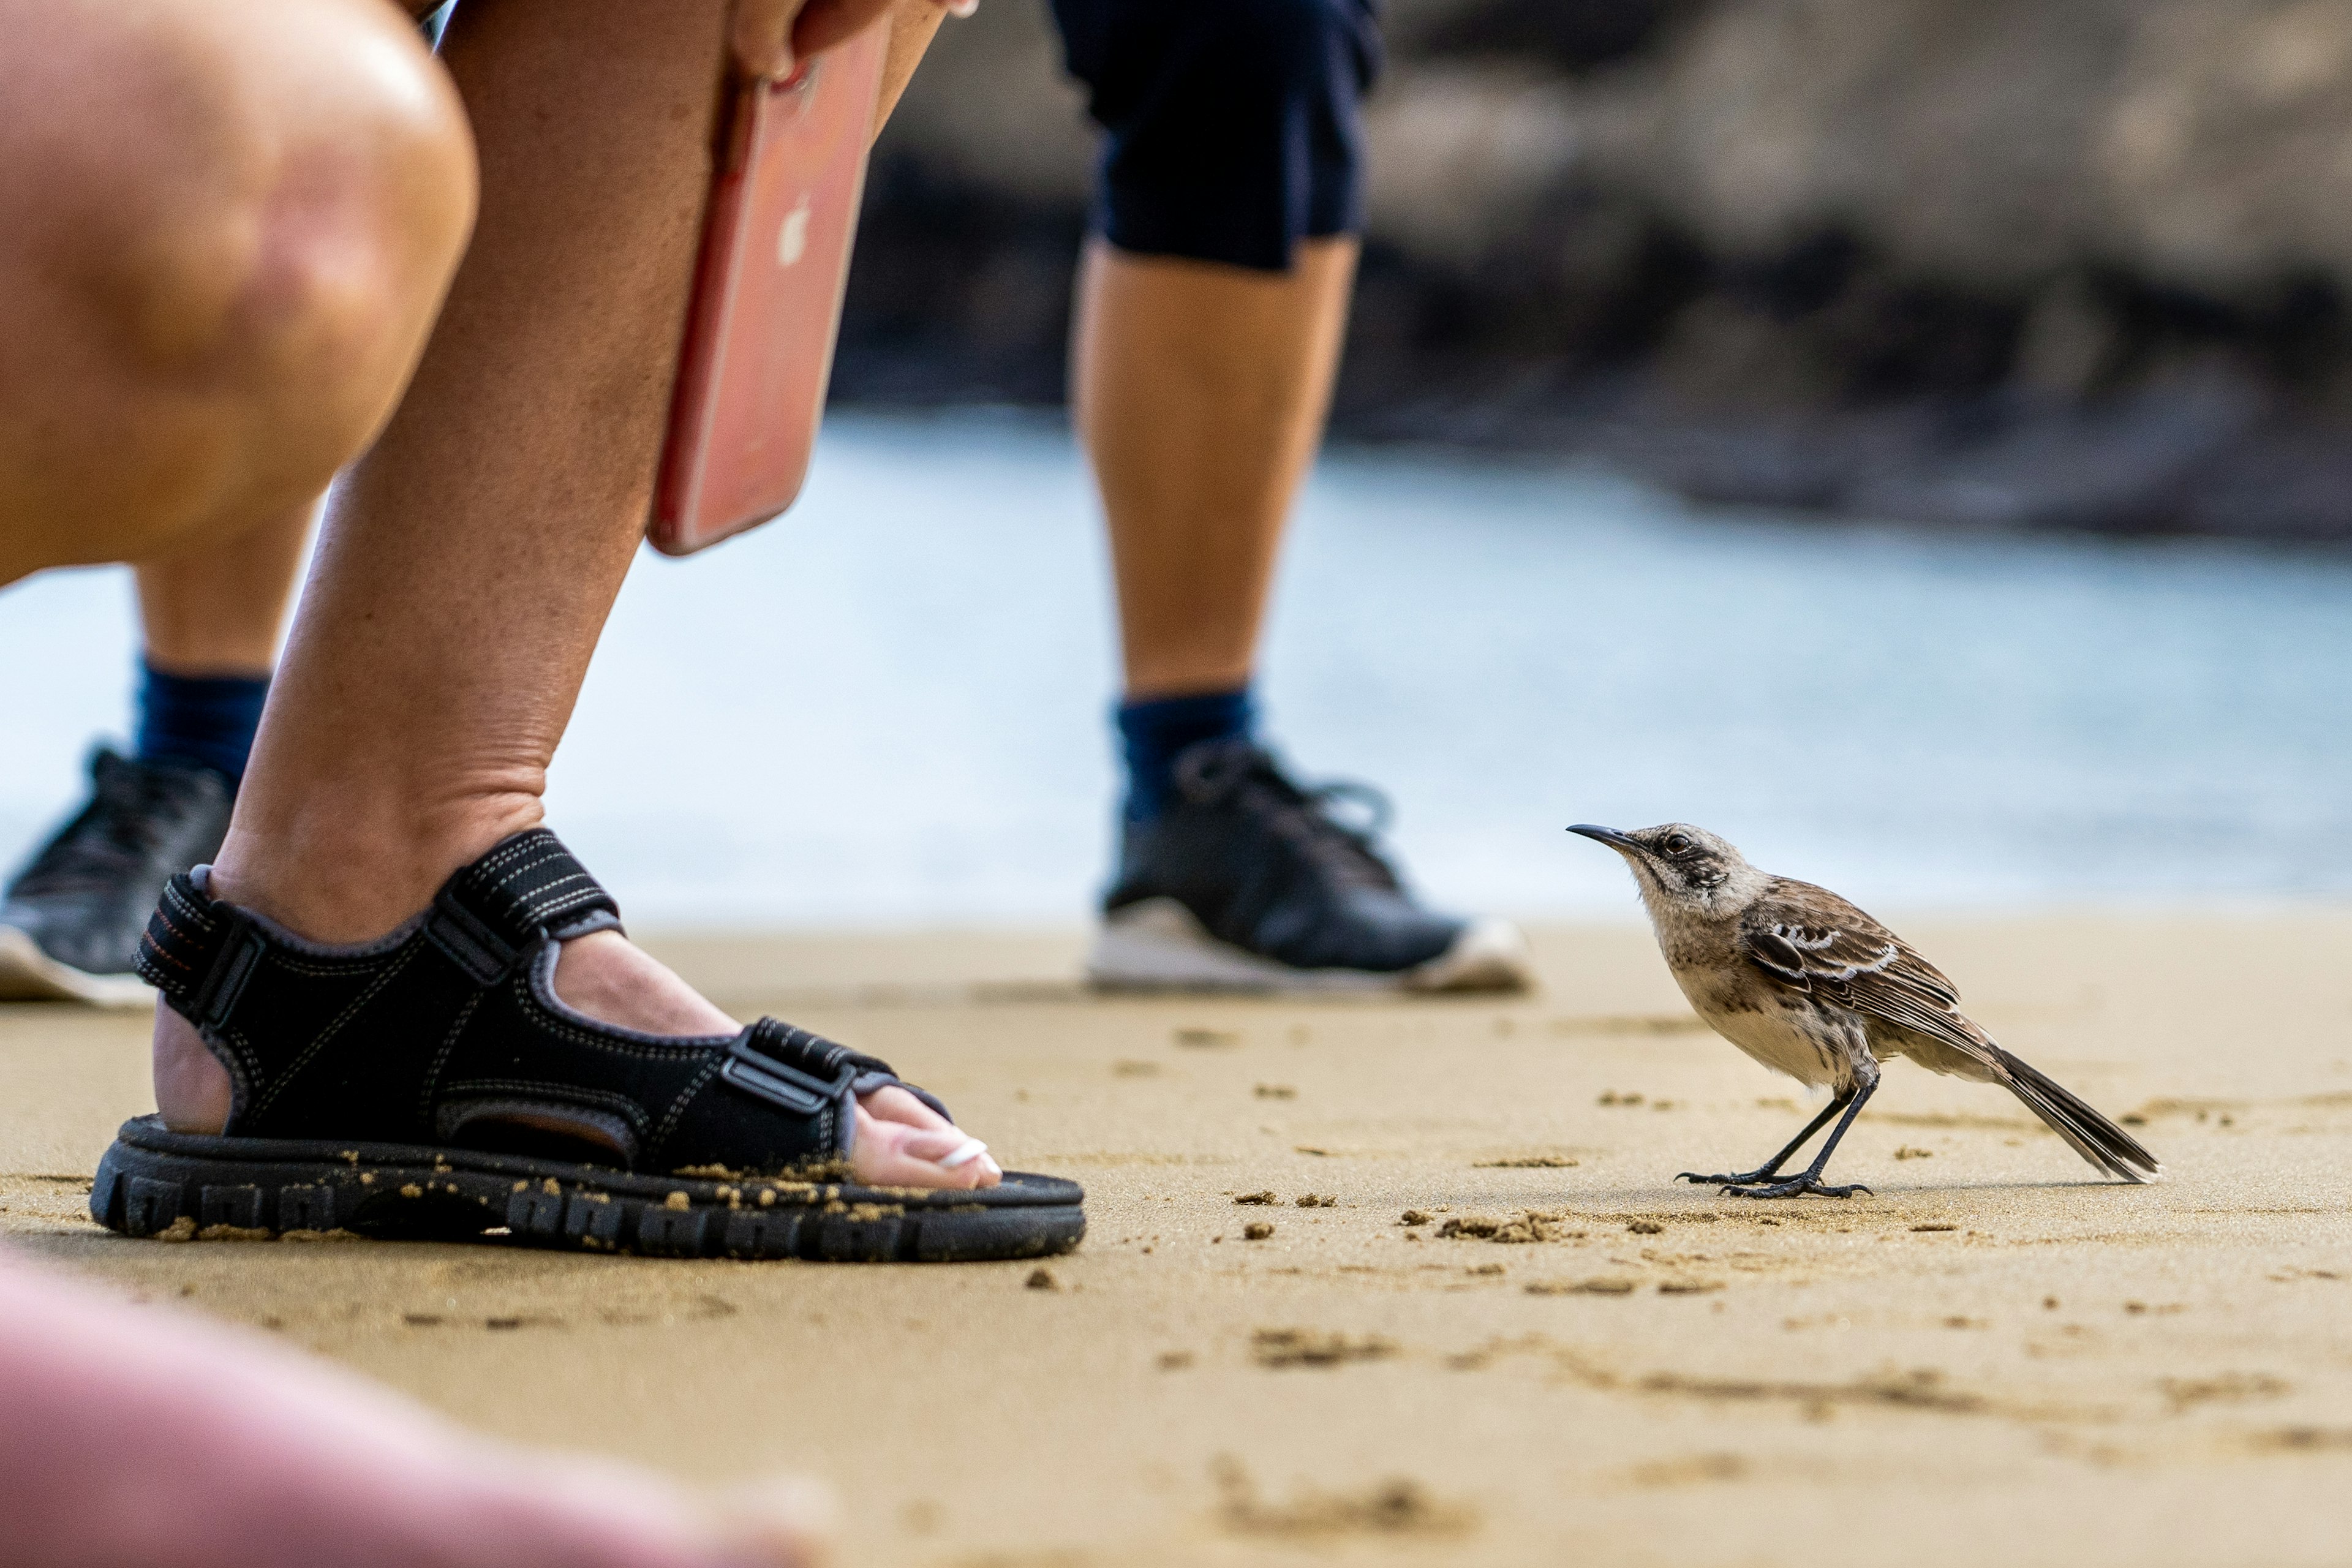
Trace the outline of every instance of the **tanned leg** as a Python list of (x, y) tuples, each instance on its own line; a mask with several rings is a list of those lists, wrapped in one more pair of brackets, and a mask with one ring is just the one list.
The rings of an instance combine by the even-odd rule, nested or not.
[(268, 676), (310, 527), (312, 505), (289, 510), (258, 527), (217, 543), (139, 564), (137, 571), (138, 596), (146, 658), (152, 665), (179, 676)]
[(1093, 463), (1109, 525), (1124, 652), (1125, 694), (1130, 700), (1234, 689), (1249, 679), (1285, 521), (1322, 437), (1359, 247), (1351, 237), (1305, 241), (1286, 274), (1124, 252), (1097, 239), (1083, 260), (1074, 351), (1076, 425)]
[[(425, 907), (446, 877), (506, 837), (539, 824), (545, 777), (605, 618), (643, 533), (693, 269), (727, 29), (722, 0), (467, 0), (442, 47), (474, 122), (483, 195), (476, 236), (407, 396), (373, 447), (337, 485), (312, 573), (214, 879), (216, 891), (317, 941), (345, 943), (381, 936)], [(614, 931), (566, 943), (555, 984), (566, 1002), (606, 1021), (667, 1035), (733, 1033), (736, 1023)], [(867, 1097), (852, 1162), (861, 1180), (950, 1187), (994, 1183), (992, 1162), (938, 1166), (966, 1140), (902, 1089)], [(228, 1108), (227, 1078), (177, 1013), (158, 1010), (156, 1083), (167, 1124), (217, 1130)]]

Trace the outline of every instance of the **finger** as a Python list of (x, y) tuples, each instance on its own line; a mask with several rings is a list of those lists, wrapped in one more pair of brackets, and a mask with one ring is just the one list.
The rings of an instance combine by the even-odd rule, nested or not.
[(795, 22), (803, 9), (800, 0), (736, 0), (730, 20), (729, 45), (738, 69), (753, 78), (779, 78), (789, 74), (796, 61), (792, 40)]

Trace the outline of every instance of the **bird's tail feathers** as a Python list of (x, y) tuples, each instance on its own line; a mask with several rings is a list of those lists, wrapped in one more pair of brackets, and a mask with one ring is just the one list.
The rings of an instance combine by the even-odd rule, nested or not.
[(2012, 1054), (1995, 1046), (1993, 1051), (2004, 1082), (2020, 1100), (2092, 1165), (2120, 1180), (2144, 1184), (2158, 1174), (2161, 1168), (2156, 1158), (2127, 1132), (2067, 1089)]

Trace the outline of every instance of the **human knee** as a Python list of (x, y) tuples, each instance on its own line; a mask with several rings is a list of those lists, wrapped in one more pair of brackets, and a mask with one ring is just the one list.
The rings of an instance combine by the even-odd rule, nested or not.
[(48, 564), (152, 556), (199, 546), (311, 498), (372, 435), (404, 384), (464, 244), (475, 200), (471, 145), (453, 89), (394, 9), (377, 0), (278, 0), (266, 27), (209, 0), (0, 0), (0, 333), (27, 374), (0, 380), (0, 581)]
[(180, 5), (150, 5), (164, 25), (104, 40), (112, 72), (103, 98), (42, 128), (57, 156), (38, 174), (20, 177), (8, 203), (38, 227), (63, 310), (95, 340), (94, 372), (168, 383), (176, 393), (224, 393), (326, 410), (344, 402), (339, 380), (380, 373), (387, 341), (417, 332), (452, 272), (470, 221), (474, 191), (471, 148), (454, 91), (415, 37), (377, 0), (306, 0), (275, 14), (269, 27), (210, 27)]

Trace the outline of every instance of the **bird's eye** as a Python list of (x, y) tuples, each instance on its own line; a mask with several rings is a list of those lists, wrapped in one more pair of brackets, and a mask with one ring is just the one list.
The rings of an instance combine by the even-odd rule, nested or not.
[(1689, 850), (1693, 846), (1693, 841), (1685, 835), (1677, 833), (1669, 836), (1664, 842), (1663, 847), (1668, 854), (1677, 856)]

